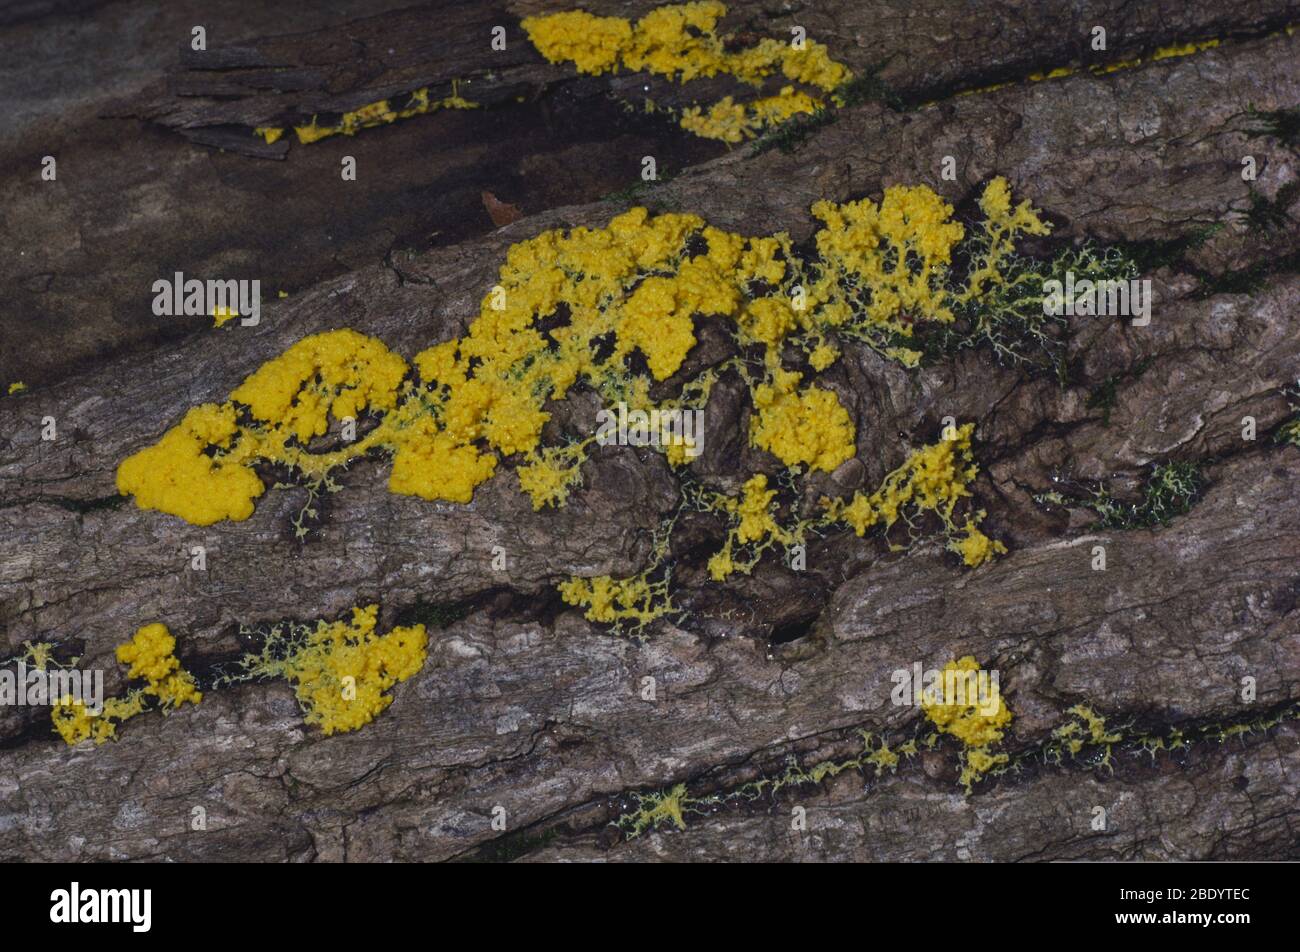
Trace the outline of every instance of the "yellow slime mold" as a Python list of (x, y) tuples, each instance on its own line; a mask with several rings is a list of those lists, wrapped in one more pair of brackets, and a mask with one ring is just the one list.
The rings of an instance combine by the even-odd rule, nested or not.
[[(542, 446), (550, 406), (579, 385), (592, 389), (607, 407), (623, 402), (629, 410), (703, 407), (719, 374), (734, 370), (748, 385), (753, 411), (746, 427), (751, 445), (770, 454), (793, 474), (832, 471), (856, 454), (856, 426), (836, 390), (817, 382), (850, 343), (865, 345), (884, 357), (914, 367), (921, 354), (904, 343), (923, 325), (943, 325), (1002, 286), (1017, 238), (1048, 229), (1026, 202), (1013, 207), (1005, 180), (993, 179), (980, 198), (986, 221), (969, 235), (947, 204), (926, 187), (892, 186), (881, 199), (812, 206), (823, 227), (814, 235), (815, 256), (801, 257), (787, 234), (752, 238), (711, 227), (696, 215), (629, 210), (602, 227), (548, 231), (510, 247), (495, 286), (464, 334), (418, 352), (410, 363), (376, 339), (346, 328), (309, 335), (250, 374), (223, 402), (195, 406), (156, 442), (122, 461), (117, 472), (117, 487), (140, 507), (169, 513), (197, 525), (249, 518), (265, 488), (258, 464), (285, 465), (310, 486), (320, 487), (332, 471), (370, 454), (389, 456), (391, 492), (462, 504), (508, 459), (535, 508), (562, 506), (578, 483), (593, 436)], [(954, 510), (975, 474), (968, 425), (949, 439), (919, 451), (873, 493), (827, 503), (823, 517), (780, 530), (769, 510), (775, 497), (765, 478), (749, 480), (739, 501), (719, 508), (739, 525), (709, 569), (717, 580), (753, 565), (732, 548), (793, 544), (809, 526), (844, 522), (861, 535), (874, 526), (891, 527), (906, 508), (937, 513), (955, 551), (972, 567), (1006, 549), (980, 532), (978, 511), (959, 523)], [(576, 580), (564, 592), (570, 603), (588, 605), (593, 618), (646, 618), (658, 587), (643, 577), (637, 580)], [(730, 331), (740, 355), (688, 378), (682, 371), (695, 347), (697, 323), (707, 319)], [(685, 466), (693, 456), (681, 439), (660, 447), (672, 466)], [(964, 281), (950, 273), (955, 250), (965, 240), (971, 267)], [(651, 400), (651, 387), (671, 380), (678, 397)], [(340, 439), (348, 420), (363, 434), (350, 442)], [(789, 369), (788, 361), (803, 358), (803, 369)]]
[[(798, 48), (791, 43), (766, 37), (745, 48), (729, 48), (728, 37), (718, 36), (717, 25), (728, 9), (723, 3), (708, 1), (658, 7), (636, 22), (575, 11), (525, 18), (521, 24), (540, 53), (551, 63), (572, 62), (579, 72), (595, 75), (619, 70), (645, 71), (681, 82), (724, 74), (756, 88), (774, 74), (830, 94), (853, 77), (849, 68), (831, 59), (826, 46), (808, 39)], [(692, 106), (681, 114), (680, 125), (695, 135), (735, 143), (754, 136), (757, 132), (797, 115), (813, 113), (824, 107), (824, 101), (788, 85), (777, 94), (738, 104), (730, 95), (708, 107)]]

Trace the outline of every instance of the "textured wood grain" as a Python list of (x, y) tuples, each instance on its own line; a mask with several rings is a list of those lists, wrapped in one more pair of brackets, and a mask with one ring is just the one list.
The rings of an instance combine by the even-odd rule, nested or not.
[[(987, 349), (971, 348), (912, 372), (856, 350), (823, 377), (857, 421), (858, 480), (869, 485), (938, 433), (945, 415), (977, 422), (977, 500), (1010, 554), (973, 573), (933, 546), (901, 554), (843, 533), (816, 541), (803, 574), (766, 560), (752, 577), (714, 586), (702, 565), (721, 527), (700, 522), (674, 568), (684, 619), (657, 624), (643, 644), (615, 636), (559, 603), (553, 585), (572, 573), (630, 575), (647, 562), (654, 528), (675, 508), (678, 481), (657, 454), (612, 447), (597, 450), (567, 508), (535, 513), (506, 466), (464, 507), (389, 495), (384, 461), (355, 463), (305, 543), (291, 529), (306, 490), (268, 491), (250, 521), (197, 528), (116, 497), (114, 468), (199, 402), (222, 399), (250, 371), (305, 334), (344, 325), (379, 337), (405, 356), (461, 332), (514, 241), (561, 225), (604, 224), (627, 200), (561, 203), (493, 192), (525, 210), (520, 221), (436, 247), (394, 244), (388, 210), (357, 215), (332, 270), (304, 265), (302, 292), (266, 304), (261, 327), (156, 335), (94, 323), (84, 285), (53, 282), (69, 303), (63, 340), (98, 338), (81, 366), (45, 350), (49, 382), (0, 403), (0, 621), (8, 656), (28, 640), (55, 641), (123, 684), (111, 651), (144, 621), (164, 620), (180, 638), (182, 659), (201, 675), (245, 647), (237, 628), (337, 616), (353, 605), (379, 600), (386, 624), (424, 605), (456, 606), (460, 619), (431, 633), (430, 660), (383, 715), (358, 733), (325, 738), (308, 728), (284, 683), (210, 690), (201, 706), (131, 720), (117, 743), (68, 750), (48, 729), (48, 712), (0, 708), (0, 856), (13, 859), (419, 860), (524, 856), (540, 860), (1294, 858), (1299, 751), (1294, 721), (1151, 756), (1135, 739), (1289, 717), (1300, 700), (1300, 452), (1270, 436), (1294, 412), (1283, 390), (1300, 375), (1300, 283), (1292, 263), (1300, 226), (1297, 151), (1250, 115), (1300, 106), (1300, 37), (1270, 34), (1296, 12), (1289, 4), (1012, 5), (972, 18), (963, 4), (818, 4), (805, 12), (811, 30), (858, 69), (880, 64), (891, 88), (937, 103), (901, 111), (875, 100), (844, 110), (790, 152), (742, 148), (704, 159), (634, 199), (750, 234), (811, 234), (810, 203), (875, 195), (891, 183), (926, 183), (960, 208), (992, 174), (1004, 175), (1055, 223), (1054, 239), (1162, 247), (1150, 327), (1080, 317), (1071, 321), (1067, 381), (999, 364)], [(469, 36), (527, 8), (439, 7), (438, 17), (466, 31), (435, 34), (426, 8), (224, 46), (218, 70), (191, 57), (130, 96), (139, 114), (171, 130), (258, 123), (289, 110), (350, 108), (388, 90), (494, 70), (502, 90), (537, 86), (542, 101), (580, 82), (516, 44), (505, 66), (490, 67)], [(961, 793), (952, 746), (928, 750), (881, 777), (859, 770), (746, 803), (742, 798), (629, 842), (609, 826), (637, 792), (685, 783), (692, 797), (724, 796), (756, 778), (855, 755), (863, 730), (900, 740), (923, 730), (919, 712), (890, 703), (891, 670), (966, 654), (998, 669), (1016, 720), (1004, 747), (1021, 768)], [(94, 173), (96, 189), (156, 178), (127, 246), (142, 255), (150, 234), (179, 261), (220, 261), (227, 236), (209, 234), (210, 256), (194, 256), (194, 230), (227, 196), (210, 193), (196, 210), (170, 204), (205, 181), (199, 147), (155, 128), (158, 172), (143, 171), (128, 149)], [(1159, 529), (1100, 530), (1085, 511), (1035, 503), (1059, 473), (1132, 488), (1154, 462), (1197, 461), (1208, 483), (1192, 510)], [(1117, 53), (1212, 35), (1230, 39), (1219, 48), (1134, 69), (950, 97), (949, 92), (1076, 59), (1092, 21), (1109, 23)], [(135, 264), (65, 239), (87, 207), (47, 196), (13, 205), (14, 231), (66, 268), (142, 276), (163, 254)], [(773, 461), (746, 445), (744, 389), (723, 381), (709, 406), (699, 478), (728, 489)], [(1044, 764), (1037, 754), (1078, 702), (1125, 730), (1109, 763)], [(44, 330), (6, 316), (6, 359), (17, 369)], [(230, 155), (219, 160), (303, 176), (311, 149), (295, 148), (283, 164)], [(580, 425), (598, 409), (590, 393), (555, 408), (557, 426)], [(730, 344), (702, 333), (692, 368), (725, 361)], [(365, 134), (408, 143), (432, 117)], [(207, 573), (186, 569), (192, 544), (208, 548)], [(456, 126), (460, 158), (475, 149), (471, 124)], [(808, 808), (808, 832), (789, 830), (793, 805)], [(1099, 803), (1114, 819), (1103, 834), (1088, 827)], [(957, 158), (958, 182), (939, 178), (941, 156)], [(287, 198), (278, 207), (296, 229), (307, 219)], [(761, 5), (735, 4), (730, 21), (743, 25)], [(192, 807), (205, 807), (209, 830), (190, 831)], [(40, 441), (43, 417), (58, 420), (59, 439)], [(1106, 572), (1089, 567), (1096, 544), (1108, 548)], [(507, 809), (509, 833), (490, 827), (496, 805)], [(1245, 154), (1257, 159), (1257, 182), (1239, 176)], [(1241, 440), (1245, 415), (1256, 417), (1260, 439)], [(509, 551), (507, 571), (491, 568), (492, 546)], [(1257, 678), (1257, 699), (1241, 700), (1241, 677)], [(657, 700), (641, 699), (642, 678), (656, 678)], [(785, 644), (770, 639), (790, 625), (805, 634)], [(1220, 225), (1204, 243), (1172, 244)]]

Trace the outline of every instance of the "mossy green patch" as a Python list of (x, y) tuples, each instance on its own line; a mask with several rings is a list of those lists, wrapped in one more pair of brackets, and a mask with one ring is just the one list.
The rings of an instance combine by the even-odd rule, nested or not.
[(1105, 484), (1088, 484), (1061, 479), (1056, 490), (1035, 495), (1034, 499), (1041, 504), (1092, 509), (1097, 515), (1096, 528), (1128, 530), (1167, 526), (1174, 518), (1190, 511), (1202, 492), (1206, 482), (1200, 464), (1195, 461), (1176, 461), (1155, 464), (1146, 475), (1135, 498), (1117, 498)]

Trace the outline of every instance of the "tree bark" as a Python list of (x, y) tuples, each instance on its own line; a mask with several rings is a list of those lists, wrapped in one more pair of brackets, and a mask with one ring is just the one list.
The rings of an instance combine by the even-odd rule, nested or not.
[[(1259, 116), (1295, 114), (1300, 94), (1296, 3), (1129, 5), (1116, 2), (1013, 4), (977, 19), (937, 2), (826, 5), (771, 17), (760, 3), (732, 2), (726, 25), (784, 37), (795, 23), (881, 89), (784, 149), (701, 145), (670, 125), (582, 124), (614, 99), (690, 103), (700, 92), (635, 76), (585, 77), (542, 61), (517, 26), (536, 4), (450, 4), (262, 29), (178, 60), (138, 50), (131, 79), (96, 85), (106, 67), (89, 66), (71, 103), (19, 90), (31, 107), (2, 145), (11, 165), (51, 148), (60, 155), (59, 192), (37, 188), (35, 165), (0, 184), (12, 239), (33, 261), (4, 266), (19, 316), (7, 316), (0, 383), (29, 378), (30, 391), (0, 400), (0, 619), (9, 655), (44, 640), (124, 686), (113, 648), (145, 621), (165, 621), (200, 680), (249, 646), (240, 628), (341, 617), (351, 606), (379, 602), (384, 626), (432, 611), (453, 621), (430, 632), (429, 660), (371, 725), (328, 738), (305, 726), (291, 690), (280, 681), (209, 690), (201, 705), (132, 719), (116, 743), (68, 749), (50, 729), (47, 710), (0, 708), (0, 855), (10, 859), (430, 860), (1267, 859), (1296, 858), (1300, 691), (1300, 449), (1273, 436), (1297, 411), (1300, 204), (1295, 139)], [(953, 418), (977, 422), (977, 502), (1009, 554), (972, 573), (933, 545), (900, 554), (846, 531), (814, 541), (803, 573), (766, 558), (751, 577), (709, 582), (706, 544), (676, 553), (675, 594), (684, 616), (655, 623), (644, 643), (620, 637), (559, 602), (554, 585), (572, 575), (633, 575), (649, 562), (654, 531), (678, 504), (679, 480), (656, 452), (598, 448), (566, 508), (535, 512), (505, 465), (463, 506), (388, 494), (386, 462), (354, 463), (305, 542), (292, 531), (306, 489), (268, 491), (249, 520), (196, 528), (117, 496), (115, 467), (203, 401), (222, 401), (247, 374), (306, 334), (346, 326), (378, 337), (405, 357), (464, 331), (512, 244), (549, 228), (603, 224), (633, 203), (694, 214), (741, 234), (810, 236), (812, 202), (875, 196), (892, 183), (925, 184), (960, 208), (995, 174), (1047, 214), (1055, 243), (1091, 241), (1143, 252), (1157, 301), (1150, 326), (1072, 318), (1063, 382), (970, 348), (912, 371), (854, 349), (821, 378), (855, 419), (860, 485), (871, 487)], [(755, 782), (854, 760), (865, 731), (894, 745), (927, 733), (919, 711), (889, 702), (892, 670), (969, 655), (998, 670), (1016, 720), (1002, 748), (1012, 769), (962, 791), (955, 746), (944, 740), (882, 773), (869, 766), (753, 794)], [(294, 293), (266, 304), (260, 326), (221, 333), (144, 318), (154, 277), (217, 268), (285, 278)], [(482, 109), (424, 117), (311, 146), (249, 147), (251, 128), (455, 81), (467, 81)], [(1205, 483), (1191, 510), (1156, 528), (1106, 529), (1086, 507), (1037, 501), (1063, 481), (1101, 481), (1131, 499), (1154, 463), (1197, 463)], [(730, 490), (765, 461), (748, 443), (744, 390), (721, 385), (707, 409), (708, 447), (692, 471)], [(1218, 47), (1115, 71), (1024, 83), (1027, 74), (1088, 61), (1091, 25), (1106, 25), (1112, 61), (1213, 37)], [(685, 816), (630, 839), (613, 824), (646, 794), (684, 785)], [(1054, 734), (1083, 703), (1121, 738), (1056, 763)], [(627, 199), (601, 199), (658, 148), (676, 175)], [(461, 220), (485, 187), (526, 214), (505, 228)], [(579, 393), (555, 410), (557, 425), (595, 413), (595, 395)], [(729, 344), (701, 339), (692, 369), (723, 362)], [(354, 154), (377, 171), (340, 184), (339, 155)], [(88, 13), (94, 36), (111, 37), (115, 4)], [(59, 18), (39, 13), (14, 28), (45, 38)], [(593, 12), (640, 15), (653, 3), (591, 3)], [(500, 22), (512, 39), (498, 61), (485, 37)], [(205, 546), (208, 571), (188, 570), (190, 546)], [(956, 158), (957, 181), (940, 177), (943, 156)], [(496, 545), (510, 553), (506, 573), (491, 566)], [(206, 810), (207, 830), (190, 829), (193, 807)], [(807, 809), (806, 831), (790, 828), (795, 806)], [(44, 418), (56, 419), (58, 439), (41, 440)], [(579, 155), (597, 170), (564, 176)]]

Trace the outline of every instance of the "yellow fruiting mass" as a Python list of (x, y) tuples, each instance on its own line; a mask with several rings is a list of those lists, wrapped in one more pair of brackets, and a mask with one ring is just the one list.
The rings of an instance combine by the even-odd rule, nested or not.
[(145, 692), (158, 698), (164, 707), (176, 707), (186, 702), (198, 703), (202, 698), (193, 677), (181, 667), (178, 659), (174, 656), (176, 642), (166, 626), (160, 623), (153, 623), (139, 629), (131, 641), (118, 647), (116, 653), (117, 661), (129, 665), (128, 676), (132, 678), (142, 678), (148, 683)]
[[(790, 530), (782, 527), (776, 518), (778, 491), (768, 487), (768, 477), (764, 474), (756, 474), (743, 485), (739, 498), (718, 494), (706, 502), (705, 508), (722, 513), (728, 517), (731, 525), (722, 549), (712, 555), (708, 563), (709, 576), (715, 581), (722, 581), (735, 572), (748, 574), (758, 562), (766, 550), (778, 544), (788, 546), (797, 542), (799, 538), (798, 529)], [(738, 554), (742, 546), (749, 546), (749, 554), (746, 558)]]
[(966, 519), (961, 536), (950, 543), (950, 548), (962, 557), (964, 563), (971, 568), (977, 567), (989, 561), (999, 554), (1006, 554), (1007, 548), (1002, 542), (990, 538), (978, 528), (978, 523), (985, 513), (981, 510)]
[(633, 29), (628, 20), (616, 17), (603, 17), (576, 10), (523, 19), (522, 25), (533, 43), (550, 62), (573, 62), (580, 72), (593, 75), (617, 69), (624, 49), (628, 48), (632, 41)]
[(84, 740), (91, 739), (97, 746), (116, 738), (116, 730), (121, 723), (144, 711), (144, 699), (141, 691), (134, 691), (122, 698), (111, 698), (104, 701), (102, 709), (97, 715), (90, 713), (81, 701), (68, 696), (63, 697), (52, 709), (52, 718), (55, 730), (69, 746), (74, 746)]
[(738, 541), (745, 543), (759, 541), (777, 531), (777, 527), (771, 513), (772, 501), (777, 496), (777, 490), (768, 489), (768, 480), (765, 474), (757, 474), (745, 483), (741, 499), (735, 503), (733, 511), (738, 515), (738, 523), (736, 533)]
[(973, 784), (989, 771), (1009, 763), (1008, 754), (990, 752), (989, 747), (1002, 740), (1005, 728), (1012, 722), (1012, 714), (1000, 692), (987, 687), (992, 681), (985, 679), (985, 689), (979, 689), (979, 676), (984, 675), (974, 656), (967, 656), (948, 663), (943, 670), (941, 679), (932, 693), (928, 688), (922, 695), (922, 710), (940, 732), (957, 738), (964, 745), (962, 770), (960, 781), (969, 793)]
[[(707, 0), (656, 8), (637, 21), (573, 11), (526, 18), (521, 22), (531, 41), (550, 63), (572, 62), (580, 72), (594, 75), (623, 69), (648, 72), (682, 82), (717, 76), (729, 76), (756, 89), (775, 74), (829, 94), (853, 78), (850, 69), (831, 59), (826, 46), (808, 38), (798, 45), (782, 39), (764, 38), (745, 46), (717, 33), (717, 24), (727, 11), (724, 3)], [(813, 113), (825, 106), (824, 101), (786, 84), (776, 93), (742, 104), (729, 95), (707, 107), (691, 106), (681, 114), (680, 125), (694, 134), (731, 143), (740, 142), (795, 115)]]
[[(1001, 740), (1004, 728), (1011, 723), (1012, 715), (1001, 695), (990, 691), (989, 704), (993, 711), (981, 710), (974, 676), (982, 672), (974, 656), (966, 656), (948, 663), (943, 670), (941, 683), (935, 686), (934, 696), (923, 692), (922, 708), (925, 714), (936, 726), (940, 732), (952, 735), (969, 747), (983, 747)], [(956, 692), (948, 690), (950, 685), (956, 685)]]
[[(863, 345), (906, 366), (916, 366), (920, 352), (901, 345), (920, 328), (950, 323), (1008, 280), (1004, 271), (1018, 236), (1047, 230), (1026, 202), (1013, 208), (1005, 181), (994, 178), (980, 200), (987, 220), (969, 236), (948, 205), (926, 187), (891, 186), (881, 199), (813, 206), (824, 227), (814, 234), (815, 256), (801, 256), (787, 234), (751, 238), (709, 226), (698, 216), (631, 209), (604, 227), (549, 230), (509, 248), (494, 287), (463, 334), (418, 352), (410, 363), (376, 339), (346, 328), (308, 335), (253, 372), (222, 402), (196, 406), (158, 440), (120, 463), (116, 485), (142, 508), (160, 510), (197, 525), (249, 518), (265, 488), (258, 464), (278, 463), (318, 489), (333, 470), (368, 456), (388, 456), (391, 492), (465, 504), (507, 462), (535, 507), (562, 506), (581, 479), (594, 431), (543, 441), (553, 405), (579, 386), (594, 392), (606, 408), (622, 403), (630, 411), (703, 409), (719, 376), (733, 372), (747, 385), (752, 409), (746, 430), (751, 444), (792, 473), (830, 472), (857, 454), (857, 430), (848, 406), (817, 375), (834, 368), (847, 345)], [(960, 523), (954, 510), (975, 474), (969, 424), (939, 443), (919, 451), (872, 493), (827, 502), (821, 520), (793, 519), (792, 526), (849, 524), (860, 536), (873, 526), (891, 527), (906, 508), (937, 513), (953, 549), (971, 567), (1006, 549), (980, 532), (978, 511)], [(753, 567), (755, 552), (796, 541), (797, 529), (767, 529), (773, 489), (750, 480), (737, 507), (716, 508), (740, 525), (709, 567), (714, 579)], [(565, 595), (603, 618), (645, 618), (645, 592), (624, 582), (584, 580)], [(736, 356), (688, 376), (682, 372), (694, 350), (701, 320), (731, 330)], [(687, 466), (697, 447), (675, 438), (658, 447), (675, 467)], [(969, 266), (964, 280), (951, 272), (959, 247)], [(364, 423), (351, 441), (343, 437), (345, 422)]]
[(313, 626), (285, 624), (272, 630), (259, 654), (247, 655), (239, 663), (242, 673), (227, 680), (238, 681), (276, 677), (287, 679), (293, 686), (307, 724), (318, 726), (325, 735), (356, 730), (373, 720), (392, 703), (391, 688), (418, 672), (426, 660), (427, 634), (424, 625), (399, 626), (384, 634), (377, 634), (378, 605), (353, 608), (351, 621), (320, 622)]
[[(951, 220), (953, 208), (927, 187), (892, 186), (886, 189), (879, 207), (869, 199), (839, 205), (823, 201), (813, 204), (812, 213), (826, 224), (816, 235), (817, 248), (825, 260), (837, 262), (841, 277), (862, 280), (872, 290), (866, 313), (874, 323), (899, 325), (901, 315), (923, 314), (932, 320), (951, 321), (951, 293), (944, 279), (955, 248), (965, 234), (964, 226)], [(906, 325), (897, 327), (900, 333), (909, 334)]]
[(74, 745), (89, 738), (98, 745), (116, 738), (117, 727), (125, 721), (145, 711), (146, 698), (155, 698), (163, 709), (175, 708), (185, 703), (200, 703), (202, 696), (192, 675), (183, 669), (175, 655), (176, 642), (165, 625), (154, 623), (139, 628), (133, 638), (116, 649), (116, 660), (129, 666), (127, 677), (145, 681), (144, 686), (131, 689), (123, 697), (106, 699), (99, 713), (91, 713), (81, 700), (67, 696), (60, 699), (51, 712), (54, 728), (68, 745)]
[(585, 615), (589, 620), (606, 623), (632, 623), (636, 628), (663, 615), (670, 608), (665, 587), (658, 586), (643, 574), (629, 579), (620, 580), (605, 576), (590, 578), (574, 578), (558, 585), (559, 592), (567, 604), (586, 607)]
[(778, 125), (797, 115), (814, 113), (825, 107), (822, 101), (790, 86), (784, 86), (779, 94), (760, 98), (747, 103), (736, 103), (732, 96), (727, 96), (707, 108), (696, 106), (685, 108), (680, 119), (680, 127), (702, 138), (714, 139), (734, 144), (753, 138), (764, 129)]
[[(259, 653), (246, 655), (236, 663), (240, 673), (218, 679), (218, 685), (272, 677), (283, 677), (293, 685), (307, 724), (319, 726), (325, 735), (355, 730), (370, 722), (392, 703), (391, 687), (418, 672), (426, 660), (427, 636), (424, 625), (399, 626), (382, 635), (376, 632), (378, 605), (354, 608), (350, 621), (320, 622), (313, 626), (284, 624), (273, 629)], [(155, 622), (140, 628), (131, 640), (116, 648), (116, 660), (128, 666), (128, 678), (145, 682), (121, 697), (105, 699), (100, 713), (89, 711), (81, 700), (66, 695), (51, 709), (54, 728), (69, 746), (91, 738), (97, 745), (114, 739), (121, 723), (147, 710), (147, 701), (153, 697), (164, 710), (203, 700), (195, 680), (175, 656), (176, 642), (166, 626)], [(48, 650), (38, 654), (48, 661)]]
[[(158, 443), (144, 449), (122, 462), (117, 471), (117, 485), (120, 492), (134, 495), (138, 507), (172, 513), (195, 525), (208, 525), (225, 519), (244, 520), (253, 513), (253, 500), (265, 491), (262, 481), (247, 464), (254, 449), (252, 441), (242, 437), (233, 405), (204, 404), (190, 410), (178, 425), (167, 432)], [(239, 446), (232, 451), (232, 442), (238, 434)]]
[(831, 471), (854, 455), (854, 424), (833, 391), (810, 386), (799, 388), (800, 374), (778, 372), (772, 381), (756, 388), (753, 399), (758, 413), (751, 418), (750, 433), (753, 444), (772, 453), (788, 466), (805, 466), (812, 470)]
[(985, 513), (977, 512), (967, 517), (963, 525), (957, 526), (953, 516), (955, 508), (962, 499), (970, 496), (969, 484), (978, 473), (971, 447), (974, 425), (968, 423), (951, 431), (945, 438), (912, 454), (904, 464), (887, 475), (879, 488), (868, 494), (856, 492), (850, 500), (828, 500), (826, 504), (831, 517), (849, 525), (859, 537), (875, 526), (892, 527), (908, 507), (921, 512), (932, 512), (938, 516), (951, 538), (949, 545), (973, 569), (1006, 550), (1004, 545), (985, 536), (978, 527)]
[(853, 76), (848, 68), (830, 60), (826, 47), (810, 39), (800, 48), (784, 40), (764, 39), (748, 47), (729, 49), (725, 38), (717, 35), (716, 26), (728, 9), (722, 2), (705, 1), (659, 7), (645, 15), (634, 25), (624, 18), (595, 16), (580, 10), (526, 18), (521, 23), (534, 45), (551, 62), (574, 62), (581, 72), (596, 74), (623, 68), (666, 76), (683, 82), (725, 74), (755, 85), (774, 73), (830, 92)]
[(324, 734), (354, 730), (371, 721), (392, 703), (391, 688), (419, 671), (426, 658), (427, 634), (423, 625), (395, 628), (383, 635), (375, 634), (377, 605), (355, 609), (350, 623), (319, 624), (304, 650), (290, 657), (285, 669), (286, 676), (294, 685), (297, 696), (306, 713), (305, 722), (320, 726)]

